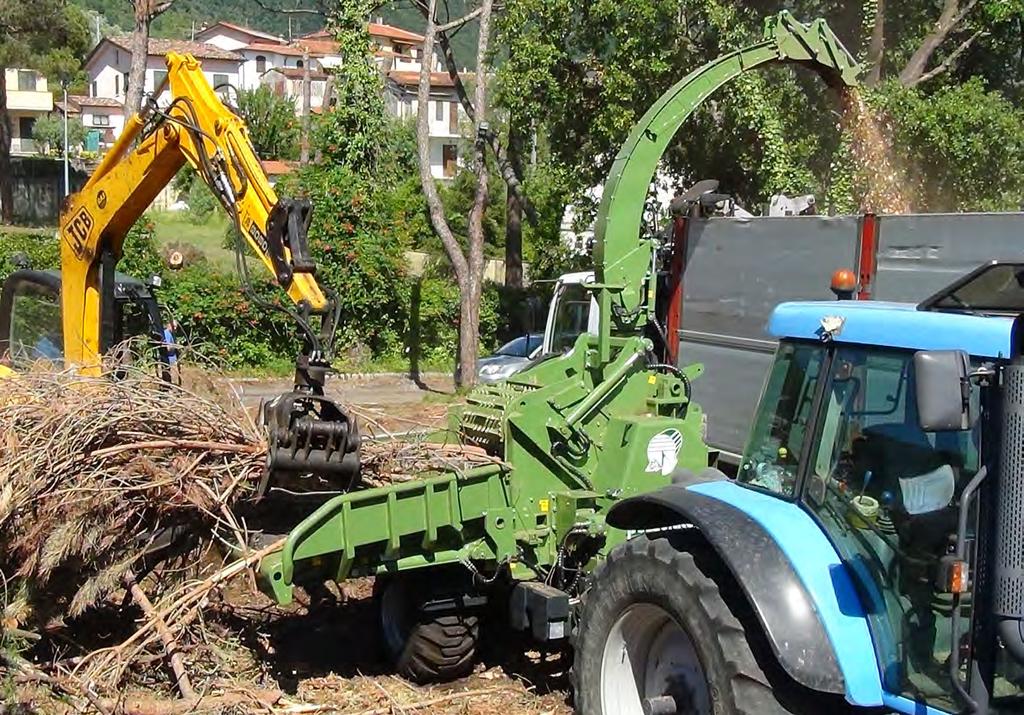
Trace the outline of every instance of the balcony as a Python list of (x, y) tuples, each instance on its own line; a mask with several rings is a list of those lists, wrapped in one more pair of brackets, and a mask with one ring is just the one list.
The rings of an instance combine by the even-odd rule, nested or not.
[(8, 90), (7, 108), (12, 111), (24, 111), (45, 113), (53, 110), (53, 101), (51, 93), (47, 91), (36, 91)]
[(11, 155), (32, 155), (36, 153), (36, 142), (30, 138), (22, 138), (16, 137), (11, 139)]

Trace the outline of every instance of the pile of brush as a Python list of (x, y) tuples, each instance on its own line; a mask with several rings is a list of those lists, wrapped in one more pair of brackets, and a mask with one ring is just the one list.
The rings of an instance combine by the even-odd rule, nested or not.
[(141, 373), (123, 375), (116, 379), (39, 371), (0, 381), (0, 572), (4, 576), (3, 624), (36, 627), (78, 615), (114, 591), (124, 590), (126, 577), (146, 567), (147, 556), (157, 554), (173, 540), (170, 535), (190, 534), (237, 543), (240, 533), (231, 511), (232, 504), (251, 492), (261, 477), (266, 449), (259, 430), (240, 406), (236, 409)]

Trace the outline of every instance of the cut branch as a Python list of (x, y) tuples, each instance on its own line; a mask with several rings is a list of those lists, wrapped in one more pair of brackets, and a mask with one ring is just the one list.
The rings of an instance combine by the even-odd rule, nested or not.
[(163, 618), (156, 610), (146, 594), (135, 580), (130, 573), (124, 579), (134, 600), (142, 610), (145, 616), (153, 621), (161, 640), (181, 696), (186, 699), (194, 699), (196, 695), (186, 671), (182, 654), (176, 640), (168, 628)]

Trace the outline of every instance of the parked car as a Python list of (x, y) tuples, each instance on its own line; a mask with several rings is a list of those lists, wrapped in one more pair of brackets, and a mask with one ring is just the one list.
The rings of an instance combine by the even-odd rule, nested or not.
[(543, 333), (535, 333), (521, 336), (510, 341), (502, 346), (492, 355), (484, 357), (478, 360), (478, 382), (483, 383), (494, 383), (507, 378), (526, 368), (534, 358), (540, 354), (544, 338)]

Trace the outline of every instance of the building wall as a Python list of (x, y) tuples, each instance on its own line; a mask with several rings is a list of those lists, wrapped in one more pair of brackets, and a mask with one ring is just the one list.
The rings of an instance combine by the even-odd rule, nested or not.
[(100, 143), (101, 149), (108, 148), (122, 132), (125, 122), (123, 113), (120, 109), (112, 107), (102, 107), (82, 106), (81, 120), (86, 129), (100, 131)]
[[(104, 47), (92, 58), (86, 68), (89, 81), (90, 96), (110, 98), (122, 102), (126, 99), (126, 78), (130, 70), (131, 56), (129, 52), (107, 42)], [(214, 75), (224, 75), (229, 83), (238, 86), (239, 80), (239, 62), (230, 60), (206, 59), (201, 61), (203, 72), (209, 82), (214, 85)], [(156, 85), (159, 73), (167, 72), (166, 59), (162, 56), (151, 55), (147, 60), (145, 92), (153, 92)], [(168, 96), (162, 95), (162, 99), (166, 100)]]
[[(302, 57), (288, 54), (275, 53), (262, 50), (245, 50), (240, 52), (244, 58), (239, 71), (239, 87), (246, 89), (255, 89), (263, 83), (263, 75), (271, 69), (279, 67), (296, 67), (298, 61), (302, 61)], [(266, 58), (266, 64), (264, 72), (258, 72), (257, 59), (260, 55)], [(315, 59), (311, 59), (311, 69), (317, 69), (319, 66)]]

